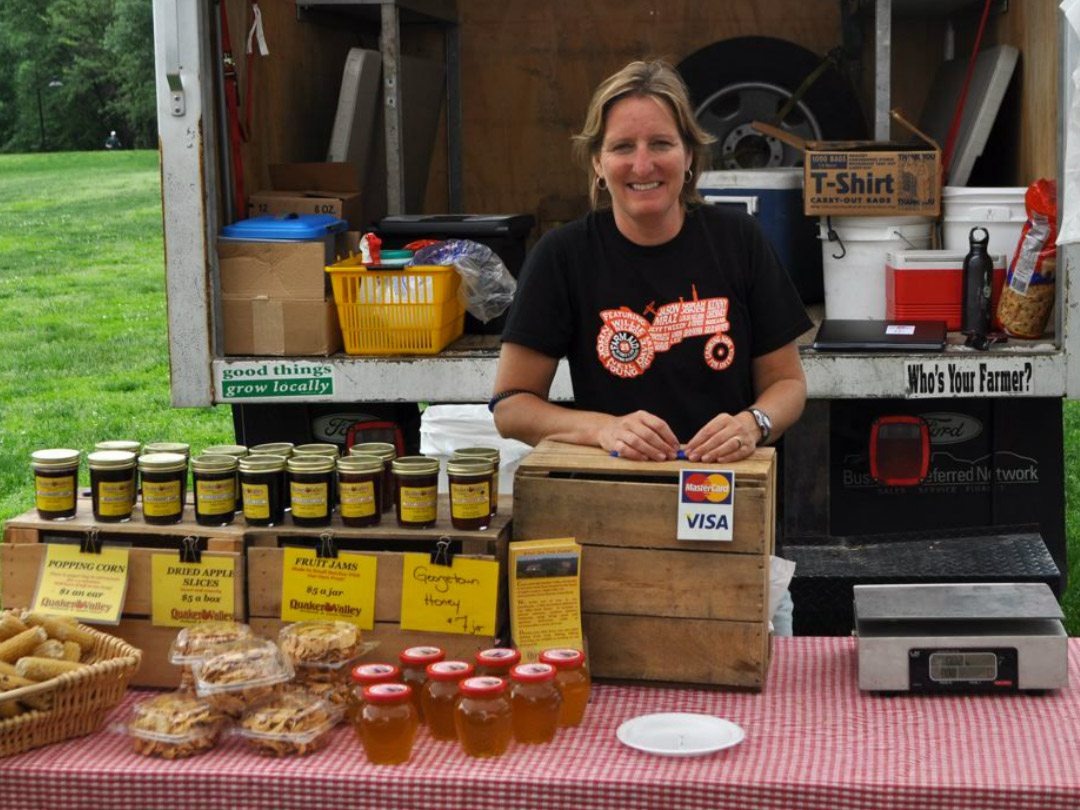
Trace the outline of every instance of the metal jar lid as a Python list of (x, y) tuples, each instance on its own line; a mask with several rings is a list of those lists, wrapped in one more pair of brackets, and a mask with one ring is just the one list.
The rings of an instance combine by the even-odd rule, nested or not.
[(476, 457), (459, 458), (455, 457), (448, 461), (446, 469), (448, 475), (461, 476), (481, 477), (493, 475), (495, 467), (493, 460)]
[(290, 473), (305, 474), (316, 474), (329, 473), (333, 471), (335, 467), (335, 460), (325, 456), (315, 455), (301, 456), (291, 456), (287, 462), (287, 469)]
[(370, 454), (357, 454), (340, 458), (336, 462), (338, 473), (369, 474), (381, 474), (384, 468), (384, 463), (382, 459)]
[(107, 450), (92, 451), (87, 457), (88, 468), (92, 470), (123, 470), (135, 468), (136, 456), (134, 452), (123, 450)]
[(191, 461), (191, 465), (193, 472), (205, 473), (229, 473), (237, 471), (238, 461), (236, 457), (230, 455), (205, 453), (195, 457)]
[(374, 455), (384, 460), (393, 460), (397, 455), (395, 446), (389, 443), (375, 442), (367, 442), (353, 445), (349, 451), (350, 455), (363, 454), (367, 454)]
[(190, 457), (190, 444), (179, 442), (153, 442), (144, 445), (142, 451), (144, 455), (148, 454), (169, 453), (182, 455), (186, 459)]
[(238, 459), (238, 466), (241, 473), (273, 473), (284, 472), (286, 465), (286, 457), (268, 454), (254, 454)]
[(137, 456), (141, 453), (142, 446), (141, 442), (133, 440), (107, 440), (97, 442), (94, 447), (95, 451), (127, 451), (132, 453)]
[(338, 445), (331, 443), (311, 443), (294, 446), (293, 451), (294, 455), (321, 456), (336, 458), (340, 455)]
[(428, 476), (439, 472), (440, 463), (438, 459), (421, 456), (408, 456), (394, 459), (392, 463), (392, 470), (396, 475), (407, 476)]
[(34, 451), (31, 455), (32, 465), (37, 468), (48, 469), (61, 469), (78, 466), (81, 456), (80, 451), (72, 449), (58, 448), (54, 449), (46, 449)]
[(498, 461), (500, 457), (500, 452), (497, 448), (480, 446), (475, 446), (456, 449), (452, 454), (457, 457), (472, 457), (488, 459), (494, 461)]
[(205, 447), (203, 451), (203, 455), (225, 455), (239, 458), (247, 456), (249, 452), (246, 446), (230, 444), (222, 444)]
[(138, 467), (141, 472), (187, 472), (187, 459), (184, 455), (176, 453), (159, 452), (144, 454), (138, 458)]
[(294, 444), (289, 442), (273, 442), (269, 443), (265, 443), (253, 446), (249, 448), (250, 455), (263, 454), (277, 455), (287, 458), (293, 453)]

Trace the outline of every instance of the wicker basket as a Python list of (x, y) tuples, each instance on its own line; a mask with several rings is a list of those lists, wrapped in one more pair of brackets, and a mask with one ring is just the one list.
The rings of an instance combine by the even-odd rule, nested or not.
[(0, 758), (13, 755), (56, 742), (92, 733), (102, 724), (110, 710), (123, 698), (128, 682), (140, 665), (142, 652), (124, 641), (86, 626), (79, 625), (94, 636), (94, 645), (88, 657), (89, 665), (45, 682), (0, 693), (0, 703), (28, 698), (44, 699), (50, 707), (47, 711), (34, 710), (0, 722)]

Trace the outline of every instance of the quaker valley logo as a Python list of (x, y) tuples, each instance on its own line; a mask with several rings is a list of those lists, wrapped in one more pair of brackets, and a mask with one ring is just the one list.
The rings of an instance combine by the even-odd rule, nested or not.
[(666, 304), (657, 309), (652, 301), (643, 311), (654, 316), (652, 321), (626, 307), (600, 311), (602, 325), (597, 335), (596, 348), (599, 361), (611, 374), (623, 378), (635, 378), (647, 371), (658, 352), (665, 352), (688, 338), (710, 335), (704, 346), (704, 360), (712, 370), (721, 371), (729, 367), (735, 359), (735, 344), (727, 333), (731, 328), (728, 320), (729, 300), (725, 297), (698, 299), (696, 289), (692, 284), (692, 300)]

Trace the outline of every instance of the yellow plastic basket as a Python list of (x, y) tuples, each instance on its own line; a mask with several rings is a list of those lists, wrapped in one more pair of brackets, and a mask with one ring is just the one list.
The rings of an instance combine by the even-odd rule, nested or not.
[(416, 266), (393, 270), (369, 270), (362, 265), (358, 255), (325, 268), (331, 280), (346, 353), (351, 355), (436, 354), (464, 332), (464, 307), (457, 294), (461, 279), (453, 267), (446, 266)]

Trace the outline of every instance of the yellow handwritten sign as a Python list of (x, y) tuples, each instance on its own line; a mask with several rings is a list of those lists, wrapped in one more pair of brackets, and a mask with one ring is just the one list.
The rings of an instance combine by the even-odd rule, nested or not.
[(364, 629), (372, 629), (374, 625), (374, 612), (377, 560), (374, 556), (350, 552), (340, 552), (336, 558), (319, 558), (314, 549), (286, 547), (283, 552), (281, 619), (285, 621), (324, 620), (341, 620), (353, 623)]
[(494, 635), (495, 631), (499, 568), (498, 562), (454, 557), (452, 566), (435, 565), (430, 562), (430, 554), (404, 554), (400, 627), (404, 629), (475, 635)]
[(152, 581), (151, 588), (152, 624), (156, 626), (180, 627), (207, 621), (233, 620), (235, 613), (235, 558), (203, 555), (200, 563), (181, 562), (177, 553), (153, 554), (151, 558)]
[(103, 547), (99, 553), (83, 553), (77, 545), (48, 543), (32, 607), (34, 611), (60, 616), (71, 617), (87, 623), (118, 624), (126, 594), (128, 574), (128, 549), (120, 547)]

